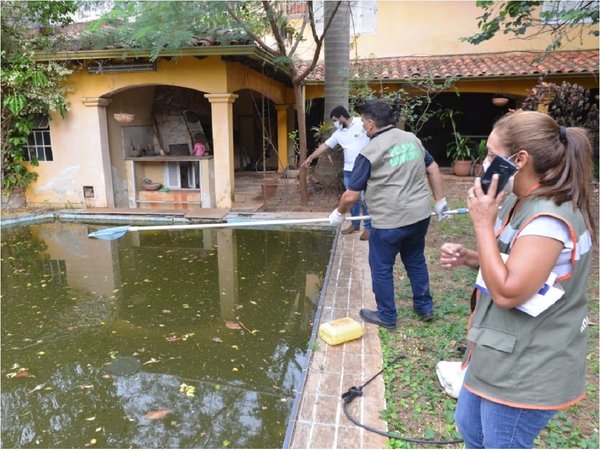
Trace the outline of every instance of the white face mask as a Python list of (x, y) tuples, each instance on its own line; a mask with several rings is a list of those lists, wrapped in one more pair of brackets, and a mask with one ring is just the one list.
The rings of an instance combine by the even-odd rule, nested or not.
[(337, 131), (338, 131), (343, 129), (343, 124), (341, 122), (337, 121), (333, 123), (333, 124)]

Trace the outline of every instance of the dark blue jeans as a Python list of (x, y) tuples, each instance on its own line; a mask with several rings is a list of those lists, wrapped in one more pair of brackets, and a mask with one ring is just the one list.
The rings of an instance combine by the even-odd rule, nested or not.
[[(364, 199), (364, 191), (362, 191), (360, 195), (360, 200), (355, 203), (351, 208), (350, 212), (351, 216), (368, 215), (368, 209), (366, 203)], [(343, 182), (346, 189), (348, 188), (349, 181), (353, 171), (347, 171), (343, 170)], [(364, 220), (364, 230), (371, 230), (371, 220)], [(356, 228), (360, 228), (360, 221), (352, 221), (352, 225)], [(362, 214), (360, 213), (362, 208)]]
[(369, 240), (369, 261), (372, 279), (372, 287), (376, 300), (378, 314), (381, 320), (390, 323), (396, 323), (397, 315), (394, 290), (393, 269), (396, 257), (399, 252), (411, 285), (413, 296), (413, 309), (420, 314), (428, 314), (433, 313), (433, 302), (429, 288), (429, 275), (424, 253), (425, 237), (431, 219), (427, 218), (417, 223), (402, 227), (391, 229), (384, 229), (372, 228)]
[(533, 448), (534, 440), (556, 412), (555, 410), (537, 410), (506, 406), (487, 400), (472, 393), (463, 387), (460, 392), (455, 413), (455, 420), (459, 430), (463, 437), (466, 448), (511, 448)]

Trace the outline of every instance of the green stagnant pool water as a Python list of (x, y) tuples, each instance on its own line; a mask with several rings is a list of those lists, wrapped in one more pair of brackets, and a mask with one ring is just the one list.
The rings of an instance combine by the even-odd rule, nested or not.
[(331, 251), (334, 232), (329, 230), (297, 230), (221, 229), (130, 233), (114, 242), (88, 239), (88, 233), (103, 226), (57, 223), (2, 228), (1, 267), (1, 328), (2, 420), (1, 447), (6, 448), (281, 448), (296, 392), (309, 351), (309, 343), (320, 292)]

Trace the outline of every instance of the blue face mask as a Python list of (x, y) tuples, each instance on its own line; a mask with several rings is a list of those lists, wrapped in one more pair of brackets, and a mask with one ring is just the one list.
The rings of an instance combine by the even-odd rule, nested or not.
[(333, 124), (336, 130), (338, 131), (343, 129), (343, 124), (339, 121), (335, 121), (337, 122), (333, 122)]

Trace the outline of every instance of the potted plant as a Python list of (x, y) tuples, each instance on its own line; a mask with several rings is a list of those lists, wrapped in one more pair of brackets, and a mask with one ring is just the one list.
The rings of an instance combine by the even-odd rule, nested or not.
[(483, 174), (483, 162), (487, 156), (488, 151), (487, 148), (487, 139), (481, 139), (477, 145), (476, 152), (476, 156), (474, 168), (474, 175), (479, 176)]
[(454, 142), (448, 143), (446, 150), (447, 156), (453, 160), (453, 166), (454, 174), (458, 176), (466, 176), (470, 174), (473, 161), (471, 143), (470, 138), (462, 136), (459, 132), (454, 132)]
[(458, 176), (466, 176), (470, 174), (473, 161), (473, 155), (471, 139), (469, 137), (463, 136), (457, 131), (456, 127), (455, 116), (460, 113), (449, 109), (442, 113), (442, 118), (450, 121), (452, 128), (454, 140), (448, 143), (446, 149), (446, 154), (453, 162), (453, 166), (454, 174)]

